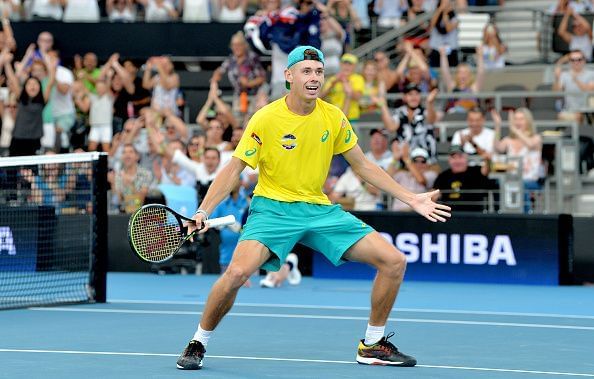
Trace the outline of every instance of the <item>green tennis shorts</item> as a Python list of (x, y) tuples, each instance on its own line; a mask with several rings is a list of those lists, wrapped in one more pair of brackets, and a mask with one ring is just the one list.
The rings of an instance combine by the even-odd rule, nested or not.
[(300, 243), (322, 253), (336, 266), (346, 262), (342, 257), (349, 248), (366, 235), (375, 230), (351, 214), (345, 211), (338, 205), (323, 205), (300, 202), (284, 202), (273, 200), (256, 195), (251, 202), (248, 218), (241, 235), (240, 240), (256, 240), (267, 246), (273, 255), (261, 268), (272, 271), (278, 271), (296, 243)]

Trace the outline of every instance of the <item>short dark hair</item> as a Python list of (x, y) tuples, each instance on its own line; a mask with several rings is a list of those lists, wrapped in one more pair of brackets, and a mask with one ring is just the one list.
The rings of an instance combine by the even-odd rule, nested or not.
[(215, 151), (217, 154), (220, 160), (220, 152), (216, 147), (210, 146), (211, 147), (206, 147), (204, 150), (203, 156), (204, 154), (205, 156), (206, 152), (211, 151)]

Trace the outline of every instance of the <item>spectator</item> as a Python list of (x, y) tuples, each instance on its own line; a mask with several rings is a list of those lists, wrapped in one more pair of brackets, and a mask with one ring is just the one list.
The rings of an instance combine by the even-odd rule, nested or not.
[(396, 133), (396, 137), (399, 141), (408, 143), (411, 149), (422, 148), (426, 150), (429, 154), (429, 159), (431, 164), (436, 163), (436, 140), (433, 132), (436, 115), (434, 107), (434, 101), (438, 91), (435, 89), (430, 93), (426, 100), (426, 109), (422, 107), (420, 93), (420, 89), (413, 85), (409, 85), (405, 90), (403, 99), (404, 105), (396, 109), (391, 114), (387, 105), (382, 105), (382, 120), (386, 128), (391, 131)]
[(269, 271), (264, 279), (260, 280), (260, 286), (264, 288), (273, 288), (280, 287), (285, 280), (286, 280), (289, 285), (299, 285), (301, 281), (302, 277), (301, 273), (298, 268), (298, 256), (294, 253), (289, 253), (284, 263), (277, 272)]
[(320, 97), (324, 98), (330, 103), (335, 105), (340, 108), (351, 122), (358, 120), (360, 116), (360, 110), (359, 101), (365, 88), (365, 82), (363, 77), (359, 74), (355, 72), (358, 61), (358, 59), (354, 54), (346, 53), (341, 58), (340, 69), (338, 73), (327, 80), (323, 87)]
[[(441, 64), (440, 68), (443, 81), (449, 93), (479, 93), (482, 89), (484, 78), (484, 69), (482, 47), (478, 46), (476, 55), (477, 59), (477, 68), (476, 77), (473, 77), (470, 66), (466, 64), (461, 64), (456, 68), (455, 77), (455, 81), (450, 74), (450, 68), (446, 54), (445, 48), (440, 48)], [(466, 113), (468, 110), (479, 106), (479, 100), (475, 98), (452, 98), (446, 103), (445, 111), (449, 113)]]
[(238, 31), (232, 36), (230, 46), (232, 53), (213, 74), (212, 80), (218, 83), (221, 79), (223, 74), (227, 73), (230, 82), (234, 90), (233, 94), (232, 109), (236, 115), (245, 115), (254, 113), (255, 97), (259, 89), (266, 80), (266, 73), (260, 62), (259, 57), (249, 49), (249, 46), (242, 32)]
[[(416, 48), (427, 49), (429, 41), (428, 33), (431, 24), (427, 22), (416, 27), (408, 33), (405, 38), (405, 41), (411, 43)], [(424, 0), (407, 0), (408, 9), (402, 13), (400, 24), (403, 25), (416, 20), (417, 18), (426, 14)]]
[[(244, 214), (248, 211), (249, 205), (249, 200), (245, 195), (241, 187), (241, 182), (238, 181), (230, 192), (229, 196), (218, 205), (213, 211), (210, 217), (212, 218), (221, 217), (229, 215), (233, 215), (237, 220), (242, 220)], [(219, 262), (222, 274), (224, 273), (229, 265), (234, 251), (240, 237), (241, 225), (240, 221), (238, 221), (233, 224), (219, 228), (221, 242), (219, 246)]]
[[(0, 32), (0, 51), (5, 50), (3, 49), (8, 49), (8, 51), (13, 52), (16, 50), (16, 41), (14, 37), (13, 31), (9, 19), (3, 14), (5, 13), (0, 13), (5, 16), (2, 17), (2, 29)], [(1, 3), (6, 7), (10, 0), (7, 2)]]
[(360, 29), (364, 29), (366, 30), (371, 28), (371, 22), (369, 14), (369, 6), (373, 0), (352, 0), (352, 7), (354, 11), (358, 16), (360, 25)]
[(575, 13), (583, 13), (587, 11), (590, 6), (588, 6), (588, 2), (583, 1), (563, 0), (559, 0), (555, 3), (551, 4), (547, 12), (549, 14), (564, 14), (571, 9)]
[(89, 93), (89, 120), (90, 124), (89, 143), (88, 147), (89, 151), (95, 151), (100, 143), (103, 152), (109, 152), (113, 134), (113, 106), (114, 100), (112, 95), (109, 91), (111, 80), (108, 76), (106, 79), (100, 78), (95, 82), (96, 93)]
[(145, 22), (168, 22), (177, 20), (179, 15), (173, 4), (170, 0), (137, 0), (138, 3), (143, 5), (145, 9)]
[(119, 62), (119, 54), (115, 53), (110, 57), (101, 70), (101, 76), (105, 77), (108, 73), (113, 73), (110, 89), (114, 99), (113, 110), (113, 128), (115, 134), (122, 130), (124, 122), (129, 118), (135, 116), (133, 101), (135, 97), (136, 87), (136, 83), (129, 73)]
[[(229, 140), (233, 129), (239, 127), (239, 123), (232, 113), (231, 109), (219, 96), (218, 84), (214, 81), (211, 81), (210, 88), (207, 100), (197, 115), (196, 122), (198, 124), (207, 132), (209, 125), (211, 119), (216, 118), (224, 128), (222, 140)], [(214, 109), (211, 108), (214, 104)]]
[[(581, 121), (582, 116), (580, 111), (588, 107), (586, 92), (594, 91), (594, 73), (586, 68), (585, 56), (581, 50), (574, 50), (559, 59), (556, 64), (554, 72), (555, 77), (553, 85), (553, 90), (558, 91), (571, 92), (575, 93), (584, 92), (584, 94), (565, 94), (563, 110), (559, 115), (560, 119)], [(568, 71), (562, 72), (562, 65), (570, 61), (570, 67)]]
[(429, 61), (431, 67), (443, 67), (443, 60), (441, 57), (445, 55), (450, 67), (454, 67), (458, 65), (458, 27), (459, 23), (450, 0), (439, 0), (437, 8), (433, 15), (430, 24), (430, 33), (429, 46), (431, 50)]
[(63, 17), (63, 22), (99, 22), (100, 14), (98, 2), (97, 0), (62, 0), (65, 5)]
[[(495, 132), (491, 129), (484, 126), (485, 118), (483, 111), (479, 107), (473, 108), (467, 113), (467, 128), (455, 132), (452, 138), (451, 145), (460, 145), (467, 154), (472, 155), (480, 155), (487, 154), (491, 155), (494, 151), (494, 142)], [(492, 111), (493, 117), (498, 117), (496, 111)]]
[(133, 0), (106, 0), (106, 11), (110, 22), (119, 23), (128, 23), (135, 22), (136, 18), (136, 9), (135, 4)]
[(164, 114), (161, 122), (165, 129), (164, 140), (168, 143), (176, 140), (183, 141), (187, 141), (189, 137), (189, 131), (187, 126), (182, 119), (174, 115), (169, 112), (169, 113)]
[(62, 19), (63, 11), (62, 6), (60, 1), (52, 0), (32, 0), (29, 6), (32, 21), (59, 21)]
[[(134, 87), (134, 93), (131, 100), (133, 108), (133, 112), (128, 111), (128, 117), (132, 113), (136, 118), (140, 114), (140, 110), (145, 107), (150, 105), (151, 101), (151, 92), (143, 87), (142, 82), (143, 78), (138, 75), (138, 68), (131, 59), (125, 59), (122, 64), (129, 76), (133, 81)], [(117, 67), (113, 67), (118, 75), (123, 78), (124, 75), (118, 73), (119, 71)], [(117, 66), (118, 61), (113, 64)]]
[[(172, 161), (170, 156), (165, 155), (160, 162), (157, 160), (153, 161), (153, 174), (158, 184), (175, 185), (187, 186), (194, 188), (196, 184), (196, 179), (193, 173), (181, 167)], [(179, 140), (172, 140), (167, 145), (167, 149), (184, 151), (185, 147), (184, 144)]]
[(21, 21), (23, 13), (22, 5), (20, 0), (3, 0), (0, 4), (0, 13), (3, 17), (6, 22), (13, 21)]
[[(158, 112), (162, 112), (166, 109), (170, 110), (174, 115), (179, 116), (180, 112), (176, 102), (178, 96), (180, 84), (179, 76), (174, 70), (173, 64), (168, 57), (162, 56), (160, 57), (152, 57), (147, 60), (142, 82), (143, 86), (146, 90), (152, 90), (152, 96), (151, 107)], [(154, 70), (157, 75), (152, 76)]]
[[(27, 174), (26, 177), (29, 178), (31, 186), (31, 199), (35, 204), (46, 205), (53, 205), (58, 215), (65, 205), (66, 194), (73, 189), (75, 182), (75, 178), (65, 174), (61, 166), (56, 163), (42, 165), (38, 175)], [(47, 151), (44, 155), (56, 155), (51, 151)]]
[(79, 149), (86, 148), (87, 144), (87, 138), (89, 131), (89, 119), (88, 110), (90, 106), (90, 100), (86, 88), (81, 80), (75, 80), (72, 85), (72, 94), (74, 102), (76, 114), (75, 124), (71, 131), (71, 145), (74, 150)]
[(487, 177), (490, 166), (487, 155), (483, 166), (468, 166), (468, 157), (461, 146), (457, 145), (452, 145), (449, 150), (448, 162), (449, 168), (439, 174), (436, 179), (433, 187), (440, 190), (441, 200), (450, 206), (456, 211), (483, 211), (485, 208), (486, 190), (493, 187)]
[(12, 136), (15, 125), (17, 106), (17, 101), (13, 93), (9, 97), (1, 107), (2, 111), (0, 139), (0, 157), (4, 157), (8, 155), (9, 151), (9, 148), (11, 144)]
[(386, 93), (385, 84), (378, 75), (377, 65), (375, 61), (372, 60), (368, 60), (363, 63), (362, 75), (364, 79), (364, 87), (362, 95), (359, 101), (360, 109), (362, 114), (375, 113), (379, 113), (381, 109), (381, 103)]
[(206, 23), (211, 22), (212, 18), (210, 7), (210, 1), (206, 0), (181, 0), (182, 16), (182, 22), (204, 22)]
[(336, 21), (340, 24), (346, 33), (345, 38), (345, 46), (348, 52), (350, 50), (353, 44), (354, 36), (355, 31), (361, 30), (361, 23), (359, 17), (353, 7), (352, 8), (351, 0), (329, 0), (327, 4), (328, 14), (334, 17)]
[[(585, 58), (588, 62), (592, 61), (592, 28), (590, 23), (582, 16), (578, 13), (573, 11), (572, 7), (568, 7), (562, 18), (561, 22), (557, 31), (558, 35), (569, 45), (569, 51), (579, 50), (583, 53)], [(570, 17), (573, 17), (573, 31), (569, 33), (568, 26)]]
[[(505, 67), (506, 64), (505, 59), (505, 55), (507, 48), (501, 39), (497, 28), (494, 23), (490, 23), (485, 26), (483, 32), (482, 43), (481, 45), (482, 59), (486, 70), (499, 69)], [(478, 56), (477, 61), (478, 63)]]
[(346, 38), (346, 32), (334, 17), (328, 14), (322, 14), (320, 21), (320, 32), (321, 46), (320, 50), (324, 53), (325, 61), (325, 75), (329, 77), (336, 74), (339, 70), (340, 62), (340, 58), (343, 53), (343, 48)]
[(418, 87), (423, 94), (428, 93), (433, 89), (437, 87), (436, 81), (431, 78), (430, 68), (427, 64), (422, 50), (415, 48), (411, 42), (404, 42), (403, 46), (404, 48), (405, 54), (398, 66), (396, 72), (397, 78), (399, 78), (398, 87), (402, 93), (408, 85), (414, 85)]
[(400, 26), (400, 21), (402, 13), (401, 0), (375, 0), (374, 5), (374, 12), (379, 16), (377, 22), (378, 26), (384, 28), (396, 28)]
[(385, 83), (386, 91), (390, 92), (399, 81), (400, 77), (398, 71), (390, 68), (390, 60), (385, 52), (381, 51), (376, 51), (374, 54), (374, 59), (377, 65), (379, 79)]
[(54, 80), (53, 73), (53, 69), (57, 63), (54, 59), (49, 59), (52, 68), (45, 91), (42, 88), (42, 83), (38, 78), (31, 76), (21, 85), (13, 70), (12, 65), (13, 55), (5, 50), (0, 55), (0, 63), (4, 65), (4, 70), (6, 74), (9, 88), (18, 101), (14, 127), (9, 152), (9, 156), (35, 155), (41, 145), (40, 140), (43, 134), (43, 122), (42, 113), (45, 105), (49, 97), (49, 93)]
[(541, 189), (541, 185), (539, 181), (542, 176), (542, 139), (535, 129), (532, 114), (528, 108), (520, 108), (513, 112), (509, 112), (509, 135), (499, 140), (501, 133), (501, 119), (497, 114), (494, 118), (495, 126), (495, 147), (497, 152), (502, 153), (508, 158), (514, 158), (519, 159), (522, 163), (522, 178), (524, 183), (525, 197), (525, 209), (527, 212), (533, 208), (529, 201), (534, 198), (530, 191), (537, 191)]
[(349, 167), (342, 176), (338, 179), (332, 191), (328, 196), (331, 201), (336, 204), (340, 204), (344, 209), (361, 210), (376, 210), (381, 202), (380, 190), (370, 184), (365, 182)]
[(74, 63), (75, 69), (74, 71), (76, 78), (82, 80), (85, 86), (91, 93), (95, 93), (95, 83), (101, 74), (101, 71), (98, 67), (98, 60), (96, 54), (89, 52), (84, 55), (82, 59), (78, 54), (74, 56)]
[(368, 159), (379, 166), (385, 170), (388, 168), (392, 160), (392, 155), (388, 148), (388, 131), (384, 129), (372, 129), (370, 132), (370, 150), (365, 154)]
[(74, 81), (74, 77), (71, 71), (64, 67), (58, 66), (55, 73), (55, 84), (51, 90), (50, 95), (52, 103), (52, 112), (55, 128), (55, 146), (54, 151), (58, 153), (62, 152), (62, 149), (70, 147), (70, 132), (75, 123), (76, 117), (75, 105), (73, 99), (72, 86)]
[[(432, 188), (438, 173), (428, 165), (429, 155), (427, 151), (421, 148), (416, 148), (409, 152), (409, 147), (406, 142), (402, 143), (395, 139), (392, 143), (392, 164), (388, 167), (387, 172), (401, 185), (407, 189), (415, 193), (421, 193), (429, 191)], [(413, 211), (410, 207), (398, 199), (394, 198), (390, 209), (394, 211)]]
[(206, 131), (206, 137), (205, 146), (216, 148), (220, 152), (227, 150), (229, 143), (223, 140), (224, 127), (222, 123), (216, 118), (212, 118), (214, 119), (209, 120), (208, 125)]
[(206, 140), (204, 135), (193, 135), (190, 139), (187, 145), (187, 156), (193, 161), (199, 163), (202, 161), (202, 157), (204, 153), (205, 145)]
[(193, 173), (197, 181), (196, 186), (198, 193), (198, 200), (202, 199), (220, 169), (220, 151), (213, 147), (205, 147), (202, 162), (196, 162), (187, 157), (182, 151), (170, 147), (162, 152), (165, 156), (171, 158), (172, 162)]
[(138, 164), (139, 160), (139, 155), (133, 145), (128, 143), (123, 145), (123, 150), (121, 160), (122, 167), (107, 178), (110, 179), (112, 188), (120, 206), (120, 211), (127, 213), (132, 213), (142, 205), (149, 191), (153, 178), (150, 172)]
[(237, 23), (241, 23), (245, 21), (246, 17), (246, 12), (248, 4), (248, 0), (216, 0), (217, 10), (217, 20), (220, 22)]

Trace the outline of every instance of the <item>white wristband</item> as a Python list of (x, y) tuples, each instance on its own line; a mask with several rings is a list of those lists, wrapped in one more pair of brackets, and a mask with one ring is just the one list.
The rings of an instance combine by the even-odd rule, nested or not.
[(196, 210), (195, 215), (200, 213), (204, 215), (206, 219), (207, 221), (209, 217), (209, 216), (207, 212), (201, 209), (197, 209), (199, 210)]

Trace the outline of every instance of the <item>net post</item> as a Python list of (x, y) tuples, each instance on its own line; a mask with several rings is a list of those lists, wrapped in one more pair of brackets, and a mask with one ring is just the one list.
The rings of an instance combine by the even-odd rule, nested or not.
[(93, 166), (94, 188), (94, 194), (93, 215), (94, 219), (92, 235), (93, 235), (92, 251), (91, 274), (90, 283), (93, 289), (93, 300), (98, 303), (106, 303), (106, 280), (108, 257), (108, 235), (107, 198), (108, 183), (107, 180), (108, 166), (107, 153), (101, 153)]

